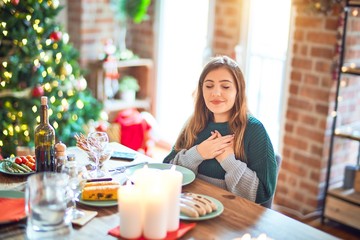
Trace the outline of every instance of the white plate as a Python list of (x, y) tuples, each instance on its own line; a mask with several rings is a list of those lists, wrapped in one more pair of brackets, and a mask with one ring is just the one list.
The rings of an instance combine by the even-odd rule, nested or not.
[[(189, 184), (194, 181), (195, 177), (195, 174), (190, 170), (184, 167), (178, 165), (177, 164), (175, 169), (183, 174), (183, 177), (182, 186)], [(174, 164), (156, 163), (150, 163), (148, 164), (147, 164), (149, 168), (159, 169), (161, 170), (170, 169), (173, 165)], [(126, 173), (130, 175), (132, 175), (135, 171), (144, 167), (144, 165), (137, 165), (139, 166), (129, 167), (126, 171)]]
[(206, 220), (214, 218), (220, 215), (221, 215), (224, 210), (224, 207), (222, 203), (218, 200), (209, 196), (200, 194), (196, 194), (205, 197), (211, 200), (216, 204), (217, 208), (217, 210), (203, 216), (195, 217), (190, 217), (184, 214), (180, 213), (180, 218), (181, 220), (198, 221)]
[(85, 205), (89, 206), (100, 207), (107, 207), (116, 206), (118, 205), (118, 201), (114, 200), (106, 201), (88, 201), (80, 199), (79, 198), (78, 202)]

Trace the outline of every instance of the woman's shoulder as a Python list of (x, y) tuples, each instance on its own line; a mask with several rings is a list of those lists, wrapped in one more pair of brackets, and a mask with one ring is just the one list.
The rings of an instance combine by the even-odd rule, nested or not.
[(247, 126), (252, 127), (263, 127), (263, 126), (262, 122), (252, 115), (250, 114), (249, 113), (248, 118)]

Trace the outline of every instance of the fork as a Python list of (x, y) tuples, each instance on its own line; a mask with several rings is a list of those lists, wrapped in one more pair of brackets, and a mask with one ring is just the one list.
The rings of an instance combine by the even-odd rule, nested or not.
[(128, 168), (140, 165), (144, 165), (149, 163), (147, 162), (143, 162), (139, 163), (123, 166), (112, 169), (107, 170), (110, 172), (113, 172), (113, 174), (117, 174), (124, 173)]

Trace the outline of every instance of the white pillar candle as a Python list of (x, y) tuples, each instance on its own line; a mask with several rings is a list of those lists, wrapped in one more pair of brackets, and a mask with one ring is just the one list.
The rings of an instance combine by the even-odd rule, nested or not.
[(173, 165), (170, 170), (164, 170), (164, 181), (166, 185), (166, 191), (168, 195), (168, 202), (167, 200), (168, 208), (168, 212), (167, 231), (176, 231), (179, 227), (180, 204), (180, 197), (182, 185), (182, 182), (183, 176), (181, 172), (175, 170), (177, 166)]
[(145, 203), (144, 226), (144, 237), (150, 239), (161, 239), (166, 237), (167, 233), (167, 218), (168, 214), (167, 209), (168, 205), (167, 204), (168, 199), (164, 182), (162, 171), (153, 171), (146, 176), (150, 178), (147, 183), (149, 183), (144, 190), (145, 193), (144, 198)]
[(143, 168), (136, 170), (132, 176), (131, 175), (131, 180), (137, 185), (144, 189), (145, 190), (155, 184), (154, 182), (153, 184), (154, 178), (153, 176), (157, 176), (160, 172), (161, 171), (157, 169), (149, 168), (146, 164)]
[(120, 217), (120, 236), (126, 238), (132, 239), (133, 238), (138, 238), (142, 236), (143, 222), (143, 195), (141, 190), (138, 186), (132, 185), (129, 179), (125, 185), (120, 187), (118, 191), (118, 206)]

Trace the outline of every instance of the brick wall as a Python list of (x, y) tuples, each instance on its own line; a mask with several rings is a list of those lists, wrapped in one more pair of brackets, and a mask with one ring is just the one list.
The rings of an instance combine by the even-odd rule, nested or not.
[[(334, 79), (334, 63), (337, 57), (336, 50), (336, 43), (338, 39), (339, 21), (340, 17), (338, 11), (328, 15), (316, 14), (306, 11), (303, 1), (296, 1), (296, 8), (292, 52), (291, 70), (288, 101), (286, 115), (283, 156), (284, 161), (279, 176), (278, 186), (275, 199), (275, 203), (306, 213), (312, 212), (321, 206), (325, 181), (326, 168), (328, 160), (330, 133), (332, 121), (331, 114), (334, 108), (335, 89), (336, 83)], [(357, 153), (356, 144), (350, 141), (336, 138), (334, 143), (334, 163), (331, 174), (331, 183), (342, 182), (344, 167), (349, 162), (354, 163), (354, 158)], [(342, 123), (349, 122), (359, 119), (359, 108), (355, 105), (360, 101), (354, 94), (360, 90), (353, 78), (348, 79), (352, 82), (351, 87), (342, 86), (341, 95), (343, 99), (339, 106), (339, 111), (342, 118)], [(348, 50), (354, 52), (354, 48), (349, 46), (350, 42), (347, 42)], [(351, 33), (356, 29), (349, 29)]]
[[(307, 213), (318, 209), (322, 200), (328, 153), (330, 132), (332, 121), (330, 115), (332, 111), (335, 91), (335, 81), (333, 80), (334, 60), (336, 60), (336, 46), (339, 22), (339, 14), (324, 15), (306, 12), (306, 0), (296, 0), (292, 32), (290, 49), (292, 58), (290, 68), (288, 95), (285, 120), (284, 148), (282, 154), (283, 160), (274, 203), (288, 207), (303, 213)], [(96, 58), (96, 47), (98, 43), (112, 36), (113, 19), (111, 11), (108, 7), (108, 0), (82, 0), (70, 2), (69, 7), (69, 31), (72, 41), (80, 51), (83, 64)], [(223, 53), (234, 57), (234, 50), (239, 41), (241, 5), (242, 0), (216, 0), (214, 35), (212, 47), (214, 55)], [(156, 59), (154, 49), (154, 22), (155, 0), (153, 0), (150, 9), (150, 20), (137, 25), (128, 26), (127, 47), (140, 56)], [(349, 87), (343, 86), (342, 93), (343, 100), (338, 111), (344, 112), (341, 122), (349, 122), (360, 118), (359, 113), (360, 102), (359, 98), (360, 82), (358, 78), (348, 77), (343, 81), (353, 84)], [(341, 181), (345, 164), (352, 161), (357, 152), (357, 145), (347, 140), (336, 139), (335, 144), (334, 166), (332, 173), (332, 182)], [(359, 20), (358, 16), (351, 24), (351, 37), (347, 44), (355, 46), (348, 48), (348, 55), (353, 59), (360, 59)], [(355, 116), (348, 114), (349, 110), (356, 111)]]
[(335, 49), (338, 24), (338, 16), (309, 13), (305, 10), (306, 6), (298, 3), (294, 17), (293, 36), (291, 36), (293, 44), (288, 50), (292, 51), (291, 68), (286, 114), (282, 156), (283, 160), (282, 167), (279, 174), (275, 203), (305, 213), (314, 211), (319, 205), (322, 194), (321, 190), (325, 177), (325, 170), (327, 159), (327, 151), (324, 145), (326, 138), (326, 131), (328, 127), (329, 99), (334, 86), (334, 81), (332, 77), (333, 56), (335, 55)]
[(139, 24), (129, 24), (127, 42), (127, 44), (132, 51), (136, 54), (143, 58), (147, 58), (154, 59), (155, 57), (154, 41), (155, 37), (154, 29), (154, 16), (155, 0), (153, 0), (148, 10), (149, 19)]
[(239, 42), (240, 32), (241, 4), (242, 0), (217, 0), (215, 6), (215, 17), (213, 47), (213, 51), (214, 55), (221, 54), (232, 56), (234, 59), (235, 55), (235, 47)]
[(71, 38), (70, 40), (80, 52), (80, 56), (81, 64), (84, 68), (88, 68), (88, 63), (97, 59), (103, 50), (103, 45), (107, 39), (114, 37), (114, 15), (109, 4), (109, 0), (79, 0), (77, 1), (68, 1), (68, 32)]

